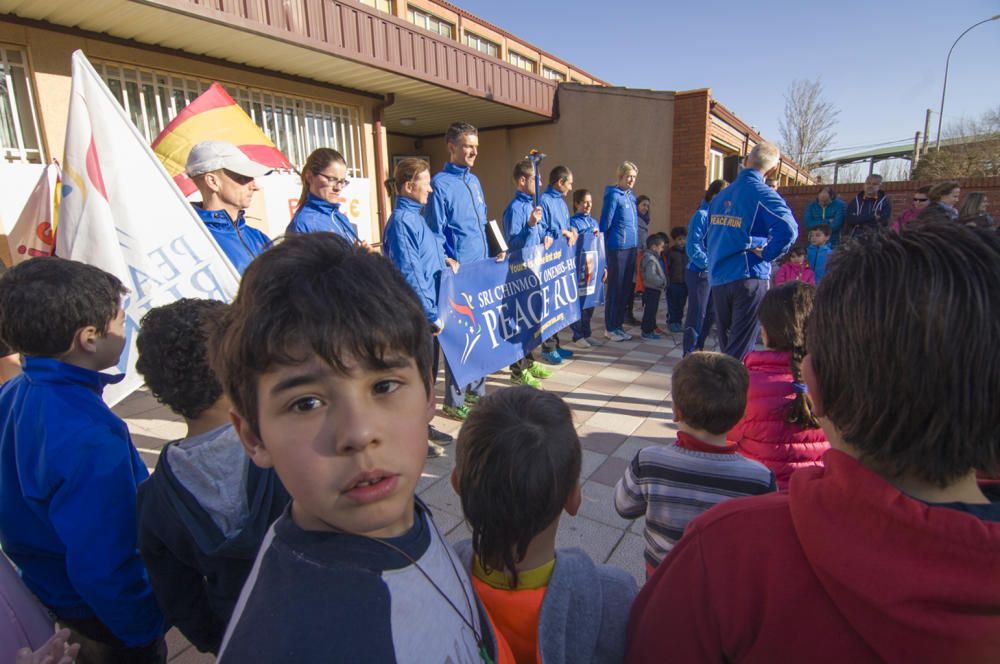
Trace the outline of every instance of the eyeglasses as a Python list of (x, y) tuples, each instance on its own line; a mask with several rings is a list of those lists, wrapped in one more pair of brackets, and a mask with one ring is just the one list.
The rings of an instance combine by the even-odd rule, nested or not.
[(338, 186), (342, 188), (346, 187), (351, 181), (347, 179), (341, 179), (318, 172), (314, 172), (314, 176), (315, 175), (322, 178), (328, 185)]
[(928, 202), (930, 198), (919, 198), (915, 197), (911, 200), (913, 200), (913, 202)]
[(227, 169), (223, 169), (223, 171), (227, 177), (235, 182), (240, 185), (246, 185), (254, 181), (256, 178), (236, 173)]

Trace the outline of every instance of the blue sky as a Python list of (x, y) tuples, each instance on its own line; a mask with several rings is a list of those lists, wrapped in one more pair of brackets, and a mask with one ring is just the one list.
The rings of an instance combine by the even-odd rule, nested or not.
[[(899, 140), (912, 140), (915, 131), (923, 129), (925, 109), (933, 108), (931, 139), (935, 134), (946, 55), (953, 41), (967, 26), (1000, 13), (999, 0), (952, 0), (948, 2), (905, 0), (813, 2), (809, 0), (766, 0), (735, 2), (731, 0), (635, 0), (628, 2), (569, 0), (562, 2), (518, 0), (458, 0), (459, 6), (614, 85), (670, 90), (711, 87), (714, 96), (767, 137), (777, 139), (784, 94), (793, 79), (821, 77), (827, 97), (841, 109), (833, 146), (848, 147)], [(999, 20), (977, 27), (962, 38), (952, 55), (944, 120), (977, 116), (1000, 105), (1000, 24)]]

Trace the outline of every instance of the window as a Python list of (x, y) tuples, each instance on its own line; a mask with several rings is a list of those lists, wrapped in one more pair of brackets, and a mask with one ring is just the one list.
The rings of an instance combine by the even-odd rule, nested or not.
[(514, 51), (508, 51), (508, 60), (510, 64), (529, 72), (536, 73), (536, 62)]
[(451, 39), (452, 37), (454, 25), (429, 13), (411, 7), (407, 9), (410, 22), (418, 26)]
[(711, 148), (709, 159), (709, 182), (724, 178), (724, 154), (717, 150)]
[(42, 163), (41, 140), (29, 78), (25, 54), (20, 50), (0, 47), (0, 109), (0, 144), (3, 159), (10, 162)]
[(394, 0), (361, 0), (362, 4), (370, 6), (376, 9), (387, 13), (394, 14), (395, 6)]
[[(267, 91), (237, 85), (223, 84), (230, 95), (298, 169), (303, 166), (310, 152), (319, 147), (332, 147), (342, 153), (347, 163), (349, 177), (364, 177), (359, 114), (354, 108), (298, 97), (273, 94)], [(164, 72), (120, 66), (110, 63), (94, 62), (95, 67), (143, 135), (151, 142), (180, 110), (209, 87), (211, 81), (174, 75)]]
[(494, 57), (498, 57), (499, 53), (499, 45), (475, 34), (466, 31), (465, 36), (465, 44), (481, 52)]
[(542, 73), (543, 77), (550, 80), (559, 81), (566, 81), (568, 77), (564, 73), (559, 71), (543, 65), (542, 69)]

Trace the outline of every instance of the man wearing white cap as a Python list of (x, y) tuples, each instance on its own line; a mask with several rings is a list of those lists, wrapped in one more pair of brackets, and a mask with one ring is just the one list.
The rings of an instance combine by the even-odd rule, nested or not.
[(250, 206), (256, 187), (255, 178), (265, 175), (272, 169), (253, 161), (232, 144), (221, 141), (204, 141), (194, 146), (187, 159), (186, 172), (198, 189), (203, 203), (194, 205), (195, 209), (238, 272), (242, 274), (251, 261), (271, 244), (271, 240), (261, 231), (246, 224), (243, 211)]

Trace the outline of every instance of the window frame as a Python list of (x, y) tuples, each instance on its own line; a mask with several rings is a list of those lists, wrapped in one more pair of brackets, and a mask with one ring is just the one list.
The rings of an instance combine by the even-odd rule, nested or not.
[[(535, 60), (513, 49), (508, 49), (508, 63), (524, 71), (534, 74), (538, 74), (538, 62)], [(515, 59), (522, 61), (530, 65), (530, 68), (526, 67)]]
[(568, 78), (567, 74), (558, 70), (543, 64), (542, 67), (542, 77), (557, 82), (567, 82)]
[[(3, 79), (0, 83), (8, 101), (10, 113), (8, 117), (9, 127), (0, 129), (0, 136), (6, 135), (9, 128), (12, 145), (7, 145), (6, 139), (0, 145), (0, 159), (7, 163), (45, 164), (47, 160), (33, 85), (28, 49), (22, 46), (0, 43), (0, 70), (3, 74)], [(21, 61), (16, 62), (9, 56), (12, 52), (17, 53)], [(35, 147), (29, 147), (26, 138), (34, 138)], [(26, 123), (25, 112), (31, 113), (30, 123)], [(7, 111), (6, 106), (0, 112)], [(15, 85), (15, 77), (19, 83)]]
[[(410, 23), (440, 36), (450, 39), (454, 39), (456, 25), (438, 16), (419, 7), (407, 5), (407, 17)], [(447, 27), (448, 30), (447, 34), (441, 32), (441, 27)], [(424, 19), (424, 23), (419, 23), (416, 19), (418, 16)], [(431, 26), (435, 21), (437, 25), (437, 29)]]
[[(463, 43), (467, 46), (474, 49), (483, 54), (499, 58), (501, 52), (501, 48), (500, 44), (469, 30), (464, 30), (464, 36)], [(469, 43), (474, 39), (476, 43)], [(480, 47), (485, 44), (486, 49)], [(490, 52), (491, 46), (494, 52)]]

